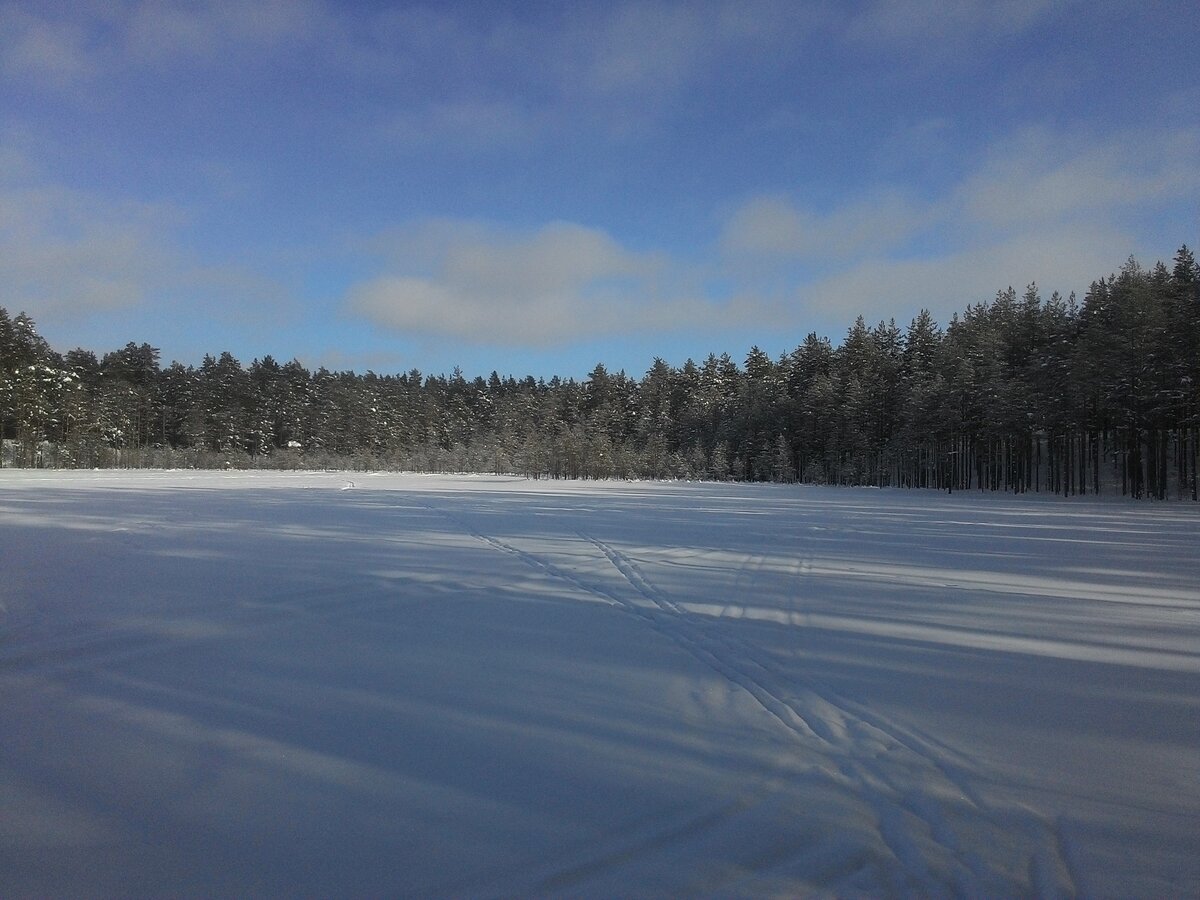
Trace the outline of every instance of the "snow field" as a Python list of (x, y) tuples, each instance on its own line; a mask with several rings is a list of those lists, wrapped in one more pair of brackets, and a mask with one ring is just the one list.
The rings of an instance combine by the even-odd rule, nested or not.
[(1200, 596), (1200, 510), (1186, 504), (743, 485), (536, 482), (504, 478), (302, 473), (1, 472), (0, 496), (0, 895), (585, 895), (1197, 896), (1200, 888)]

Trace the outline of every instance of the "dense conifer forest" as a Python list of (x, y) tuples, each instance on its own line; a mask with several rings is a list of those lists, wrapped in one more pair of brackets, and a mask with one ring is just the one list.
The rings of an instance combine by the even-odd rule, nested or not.
[(443, 375), (336, 372), (263, 357), (245, 366), (228, 352), (206, 357), (198, 368), (175, 362), (161, 368), (158, 349), (135, 342), (101, 356), (80, 348), (62, 354), (50, 348), (28, 316), (0, 310), (0, 432), (4, 466), (326, 468), (512, 473), (553, 478), (695, 478), (1072, 494), (1121, 493), (1136, 497), (1197, 499), (1197, 463), (1200, 438), (1200, 267), (1185, 245), (1169, 267), (1160, 262), (1148, 271), (1131, 258), (1117, 273), (1093, 282), (1083, 300), (1009, 289), (956, 315), (943, 328), (924, 310), (905, 328), (890, 320), (870, 326), (860, 316), (838, 346), (814, 333), (778, 360), (754, 348), (740, 365), (726, 354), (674, 367), (657, 358), (640, 380), (598, 364), (585, 380)]

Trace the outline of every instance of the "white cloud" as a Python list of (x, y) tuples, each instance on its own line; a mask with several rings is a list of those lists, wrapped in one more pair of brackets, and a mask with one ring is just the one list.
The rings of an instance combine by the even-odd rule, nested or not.
[(180, 231), (187, 226), (187, 212), (172, 204), (138, 201), (65, 187), (46, 181), (26, 153), (12, 145), (0, 144), (0, 219), (0, 305), (12, 312), (27, 310), (39, 324), (61, 325), (84, 322), (97, 313), (111, 314), (132, 312), (168, 315), (201, 307), (205, 315), (244, 323), (269, 316), (277, 322), (291, 299), (276, 279), (233, 265), (204, 263), (179, 248)]
[(720, 240), (723, 253), (732, 260), (744, 259), (753, 263), (773, 260), (836, 261), (854, 257), (866, 251), (875, 252), (891, 249), (928, 225), (933, 217), (932, 207), (907, 198), (898, 191), (884, 191), (870, 197), (858, 200), (825, 212), (818, 212), (801, 207), (782, 195), (768, 195), (751, 198), (736, 210), (724, 227)]
[[(605, 335), (727, 324), (735, 319), (734, 309), (697, 300), (669, 288), (669, 262), (660, 255), (640, 253), (623, 248), (605, 232), (571, 223), (552, 223), (532, 233), (515, 234), (480, 225), (443, 220), (424, 224), (393, 237), (392, 272), (357, 285), (346, 298), (349, 309), (373, 322), (398, 331), (457, 337), (484, 344), (543, 346)], [(420, 260), (433, 260), (432, 272), (418, 272)]]
[[(736, 269), (801, 263), (823, 268), (887, 260), (892, 253), (912, 259), (912, 243), (923, 235), (937, 235), (956, 255), (965, 247), (998, 245), (1027, 234), (1083, 227), (1112, 236), (1127, 234), (1119, 225), (1131, 212), (1194, 195), (1200, 190), (1200, 128), (1117, 134), (1105, 140), (1069, 139), (1045, 129), (1031, 129), (994, 147), (977, 168), (941, 196), (920, 201), (903, 192), (885, 188), (818, 212), (782, 194), (752, 196), (735, 210), (724, 225), (719, 242), (723, 257)], [(1136, 248), (1127, 245), (1122, 257)]]
[(797, 296), (806, 309), (823, 318), (848, 322), (861, 313), (870, 320), (894, 317), (902, 323), (923, 308), (930, 309), (941, 322), (971, 305), (989, 300), (1010, 284), (1022, 290), (1027, 283), (1036, 282), (1047, 296), (1056, 289), (1065, 295), (1075, 289), (1081, 293), (1091, 281), (1104, 275), (1129, 253), (1135, 238), (1111, 226), (1078, 226), (1031, 231), (992, 242), (980, 243), (959, 251), (912, 258), (873, 257), (862, 260), (844, 270), (800, 289)]
[(159, 239), (164, 227), (175, 215), (169, 208), (134, 202), (114, 201), (55, 186), (13, 187), (0, 187), (0, 303), (13, 308), (26, 308), (50, 319), (135, 305), (143, 301), (151, 289), (162, 286), (165, 275), (179, 266), (172, 251)]
[(764, 271), (783, 272), (790, 281), (790, 323), (808, 316), (825, 321), (851, 321), (856, 315), (909, 317), (924, 306), (942, 318), (993, 296), (997, 290), (1036, 281), (1045, 291), (1081, 292), (1132, 253), (1151, 260), (1173, 249), (1151, 246), (1135, 223), (1174, 203), (1200, 202), (1200, 129), (1184, 129), (1114, 134), (1100, 141), (1042, 130), (1031, 130), (996, 146), (973, 172), (932, 199), (921, 203), (886, 189), (817, 213), (784, 195), (754, 196), (733, 212), (721, 233), (720, 248), (730, 270), (747, 285), (781, 283), (762, 276)]
[[(842, 327), (859, 314), (904, 320), (927, 307), (943, 320), (1011, 285), (1019, 289), (1035, 280), (1045, 292), (1083, 292), (1131, 253), (1151, 259), (1168, 251), (1150, 244), (1137, 223), (1165, 205), (1200, 196), (1200, 142), (1195, 131), (1181, 130), (1113, 136), (1103, 143), (1042, 131), (997, 146), (973, 172), (928, 200), (885, 188), (818, 211), (782, 194), (752, 196), (729, 215), (706, 263), (628, 250), (604, 231), (559, 222), (521, 235), (483, 224), (454, 221), (427, 222), (388, 237), (388, 271), (350, 291), (348, 307), (372, 322), (397, 330), (462, 338), (480, 343), (544, 346), (607, 335), (708, 329)], [(721, 303), (698, 299), (719, 294)]]
[(1200, 129), (1171, 131), (1145, 131), (1121, 134), (1099, 141), (1081, 141), (1073, 154), (1063, 141), (1045, 130), (1030, 130), (996, 150), (979, 171), (966, 180), (958, 192), (966, 213), (976, 221), (1004, 227), (1046, 223), (1084, 215), (1091, 216), (1181, 197), (1200, 189)]

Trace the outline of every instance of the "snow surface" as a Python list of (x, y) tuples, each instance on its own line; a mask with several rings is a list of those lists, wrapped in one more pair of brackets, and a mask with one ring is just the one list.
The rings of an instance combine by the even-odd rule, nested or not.
[(981, 895), (1200, 896), (1200, 508), (1185, 504), (744, 485), (537, 482), (507, 478), (394, 475), (0, 471), (0, 896), (491, 895)]

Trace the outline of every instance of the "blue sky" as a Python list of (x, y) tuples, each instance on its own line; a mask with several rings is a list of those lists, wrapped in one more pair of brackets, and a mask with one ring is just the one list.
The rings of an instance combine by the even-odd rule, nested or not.
[(598, 361), (640, 376), (658, 355), (673, 364), (727, 351), (739, 361), (753, 344), (777, 356), (815, 330), (838, 341), (857, 315), (907, 322), (924, 306), (940, 320), (1011, 285), (1080, 293), (1132, 253), (1147, 264), (1200, 242), (1200, 20), (1192, 3), (913, 0), (891, 3), (718, 2), (538, 3), (133, 2), (0, 3), (0, 307), (29, 312), (54, 347), (105, 351), (145, 340), (187, 364), (227, 349), (245, 363), (267, 354), (334, 369), (584, 376)]

